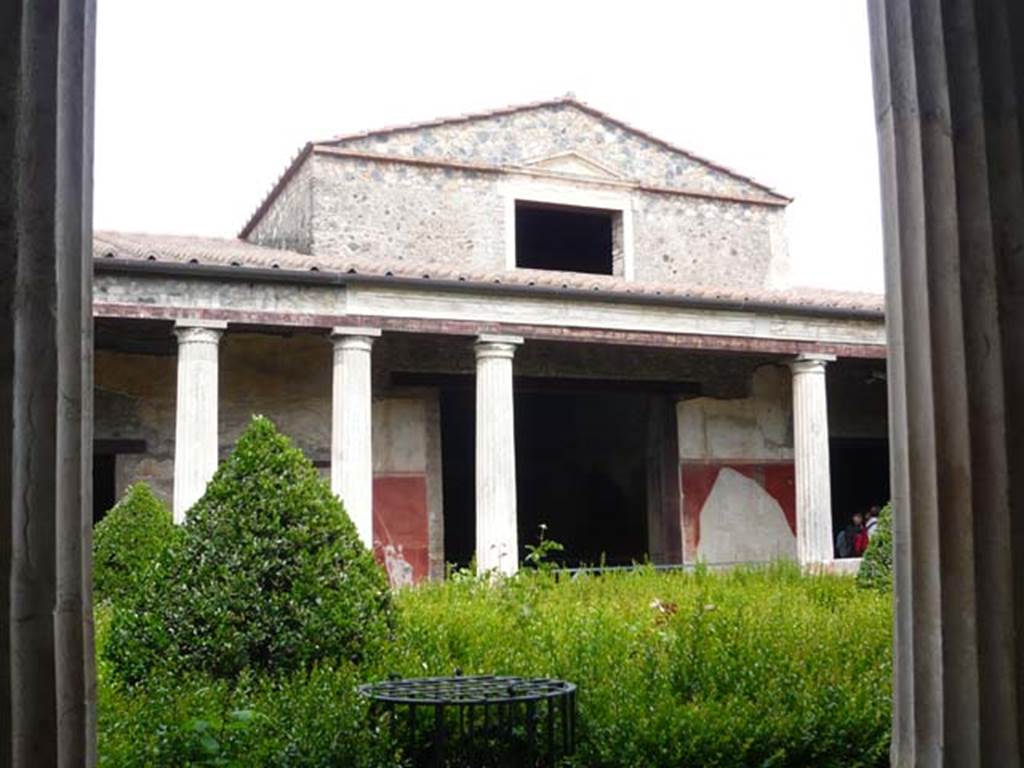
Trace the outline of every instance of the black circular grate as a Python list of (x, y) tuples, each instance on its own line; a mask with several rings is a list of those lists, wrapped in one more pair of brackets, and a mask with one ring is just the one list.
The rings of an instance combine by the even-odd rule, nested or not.
[(487, 766), (555, 766), (558, 760), (574, 752), (576, 720), (576, 686), (569, 682), (547, 678), (526, 678), (511, 676), (458, 676), (398, 679), (363, 685), (358, 690), (372, 701), (375, 714), (383, 715), (393, 738), (403, 744), (414, 765), (443, 767), (468, 766), (483, 768)]

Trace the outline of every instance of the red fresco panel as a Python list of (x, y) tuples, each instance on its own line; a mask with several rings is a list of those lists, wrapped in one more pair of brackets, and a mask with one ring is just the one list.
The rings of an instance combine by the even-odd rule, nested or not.
[(772, 496), (780, 505), (792, 532), (796, 536), (795, 483), (795, 468), (793, 463), (764, 464), (764, 479), (763, 486), (768, 494)]
[(794, 466), (792, 462), (763, 462), (755, 460), (731, 460), (727, 461), (704, 461), (682, 462), (680, 470), (683, 499), (684, 549), (686, 562), (695, 561), (700, 539), (700, 516), (722, 468), (729, 468), (753, 480), (764, 489), (781, 507), (791, 531), (796, 534), (795, 495)]
[(720, 466), (716, 464), (683, 462), (680, 469), (683, 500), (684, 555), (687, 562), (695, 560), (700, 538), (700, 514), (717, 478)]
[(373, 486), (373, 531), (375, 556), (387, 569), (392, 585), (396, 587), (418, 582), (427, 578), (429, 570), (427, 495), (426, 475), (421, 474), (375, 476)]

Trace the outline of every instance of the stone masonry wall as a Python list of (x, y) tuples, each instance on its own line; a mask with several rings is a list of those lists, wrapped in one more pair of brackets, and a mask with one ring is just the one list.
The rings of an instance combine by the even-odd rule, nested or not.
[(639, 181), (644, 184), (688, 191), (771, 200), (776, 198), (748, 182), (657, 143), (569, 104), (561, 104), (502, 115), (347, 140), (341, 143), (344, 148), (389, 155), (436, 158), (498, 166), (521, 165), (560, 153), (576, 151), (597, 161), (629, 180)]
[[(437, 268), (500, 274), (513, 259), (506, 252), (506, 198), (510, 179), (498, 174), (319, 155), (316, 159), (312, 249), (315, 254), (382, 264), (422, 264)], [(643, 281), (732, 288), (758, 288), (783, 283), (788, 269), (783, 208), (631, 190), (624, 193), (632, 210), (635, 279)], [(603, 190), (599, 185), (567, 180), (515, 178), (515, 195), (528, 195), (531, 187), (572, 192)]]
[(500, 270), (504, 263), (504, 212), (502, 198), (493, 176), (463, 171), (320, 156), (316, 157), (316, 185), (313, 247), (316, 254), (387, 263), (430, 263), (471, 270)]
[(307, 158), (259, 220), (248, 237), (249, 241), (264, 246), (295, 251), (307, 254), (312, 253), (314, 184), (313, 180), (312, 159)]
[(689, 285), (736, 287), (765, 287), (784, 283), (788, 271), (788, 259), (784, 237), (780, 240), (773, 237), (773, 230), (783, 227), (784, 209), (762, 206), (641, 192), (634, 194), (635, 278), (640, 281), (678, 283)]

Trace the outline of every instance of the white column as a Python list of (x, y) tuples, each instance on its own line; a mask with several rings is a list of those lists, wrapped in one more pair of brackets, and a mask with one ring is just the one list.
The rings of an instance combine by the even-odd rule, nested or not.
[(836, 357), (828, 355), (801, 355), (790, 363), (792, 374), (796, 500), (797, 550), (799, 564), (803, 566), (830, 562), (833, 558), (833, 549), (827, 401), (825, 369), (827, 362), (834, 361)]
[(514, 574), (518, 567), (518, 546), (512, 362), (516, 346), (523, 342), (522, 337), (481, 335), (475, 345), (476, 361), (476, 560), (480, 573), (494, 569), (506, 574)]
[(179, 320), (175, 325), (178, 347), (173, 503), (173, 516), (176, 523), (184, 522), (187, 511), (203, 494), (218, 465), (218, 361), (219, 341), (226, 322)]
[(333, 350), (333, 375), (331, 441), (331, 487), (333, 492), (340, 497), (364, 544), (370, 548), (373, 544), (373, 502), (372, 495), (373, 473), (371, 436), (372, 424), (371, 351), (374, 338), (381, 336), (380, 329), (335, 327), (332, 332)]

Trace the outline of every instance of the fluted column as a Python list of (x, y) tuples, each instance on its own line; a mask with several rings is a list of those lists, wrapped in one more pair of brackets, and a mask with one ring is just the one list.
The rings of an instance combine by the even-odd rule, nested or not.
[(478, 569), (483, 572), (495, 569), (506, 574), (515, 573), (518, 567), (518, 546), (512, 362), (516, 347), (523, 342), (522, 337), (481, 335), (475, 346), (477, 370), (476, 375), (476, 558)]
[(203, 494), (218, 465), (219, 340), (226, 323), (206, 321), (177, 321), (175, 328), (178, 344), (173, 510), (174, 522), (184, 522), (187, 511)]
[(1024, 5), (1018, 0), (949, 3), (943, 0), (869, 0), (886, 266), (890, 451), (893, 515), (895, 616), (893, 766), (1018, 766), (1024, 764), (1024, 397), (1024, 101)]
[(797, 533), (797, 551), (799, 563), (804, 566), (828, 562), (833, 559), (833, 549), (828, 422), (825, 365), (836, 357), (821, 355), (802, 355), (790, 363), (792, 375)]
[(373, 546), (372, 493), (373, 472), (371, 435), (372, 428), (371, 351), (374, 339), (382, 334), (379, 329), (337, 327), (331, 334), (334, 348), (333, 372), (331, 451), (331, 487), (333, 492), (340, 497), (364, 544), (369, 547)]

